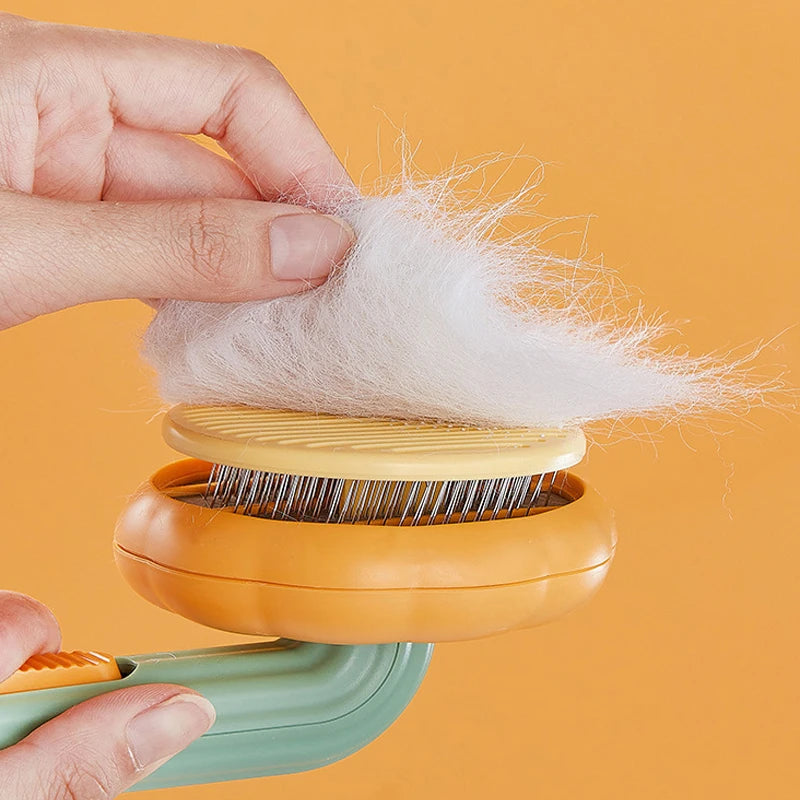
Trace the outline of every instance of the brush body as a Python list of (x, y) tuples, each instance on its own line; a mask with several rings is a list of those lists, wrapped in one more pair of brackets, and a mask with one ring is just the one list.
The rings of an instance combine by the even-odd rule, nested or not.
[(165, 467), (141, 487), (120, 519), (115, 536), (115, 557), (120, 570), (134, 589), (151, 602), (206, 625), (235, 632), (341, 644), (450, 641), (483, 637), (556, 619), (590, 597), (602, 582), (613, 558), (616, 536), (611, 515), (596, 492), (565, 469), (581, 459), (585, 445), (580, 431), (483, 430), (390, 420), (365, 420), (243, 408), (178, 406), (170, 411), (164, 426), (166, 440), (187, 454), (202, 456)]

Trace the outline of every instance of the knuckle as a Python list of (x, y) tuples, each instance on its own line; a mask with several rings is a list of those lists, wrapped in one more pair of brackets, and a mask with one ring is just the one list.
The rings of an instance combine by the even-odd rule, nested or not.
[(21, 41), (28, 20), (5, 12), (0, 12), (0, 55), (0, 66), (10, 67), (15, 64), (19, 65), (20, 57), (25, 62), (29, 48), (24, 45), (28, 43)]
[(51, 781), (50, 792), (47, 796), (53, 800), (110, 800), (116, 795), (107, 776), (96, 767), (90, 768), (80, 764), (68, 763), (57, 768)]
[(27, 738), (16, 745), (0, 753), (0, 795), (3, 799), (28, 797), (43, 798), (50, 800), (111, 800), (119, 793), (110, 774), (102, 765), (99, 758), (94, 763), (90, 761), (77, 762), (69, 759), (68, 753), (64, 752), (60, 758), (52, 759), (52, 753)]
[(237, 52), (247, 68), (254, 74), (272, 77), (280, 77), (280, 73), (276, 66), (265, 56), (260, 52), (246, 48), (236, 48)]
[(10, 37), (28, 22), (26, 18), (4, 11), (0, 11), (0, 38)]
[[(27, 775), (24, 761), (19, 757), (19, 752), (24, 746), (23, 742), (11, 748), (0, 752), (0, 797), (7, 798), (14, 798), (23, 797), (26, 787), (30, 792), (30, 787), (25, 786)], [(40, 785), (36, 787), (41, 789), (40, 795), (45, 796), (46, 787)]]
[(183, 248), (183, 260), (190, 271), (191, 277), (203, 284), (210, 284), (217, 288), (233, 288), (236, 282), (234, 235), (230, 233), (228, 221), (215, 211), (207, 201), (200, 200), (180, 212), (179, 234), (176, 238)]
[(19, 102), (18, 93), (20, 89), (29, 91), (40, 82), (48, 54), (49, 29), (46, 23), (38, 23), (23, 17), (0, 13), (0, 84), (4, 90), (3, 102), (9, 102), (9, 97), (16, 98), (13, 102)]

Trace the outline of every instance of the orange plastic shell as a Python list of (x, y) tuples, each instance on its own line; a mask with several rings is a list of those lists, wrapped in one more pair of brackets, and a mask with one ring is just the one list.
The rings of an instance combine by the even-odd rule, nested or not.
[(0, 695), (26, 691), (117, 680), (121, 678), (120, 670), (114, 658), (106, 654), (93, 651), (65, 652), (38, 654), (31, 657), (14, 673), (0, 684)]
[(347, 644), (378, 643), (394, 641), (431, 642), (478, 638), (555, 619), (590, 597), (602, 582), (613, 558), (616, 538), (611, 514), (598, 495), (574, 475), (568, 475), (564, 491), (574, 499), (568, 504), (523, 517), (455, 524), (410, 526), (314, 523), (264, 519), (182, 502), (179, 487), (205, 481), (211, 464), (191, 458), (162, 468), (136, 492), (119, 520), (115, 536), (115, 560), (124, 577), (137, 592), (154, 604), (211, 627), (245, 634), (281, 636), (306, 641)]

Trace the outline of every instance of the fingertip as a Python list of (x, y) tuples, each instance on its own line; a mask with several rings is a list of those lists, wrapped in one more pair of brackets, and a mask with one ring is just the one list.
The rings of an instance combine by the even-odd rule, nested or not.
[(137, 714), (126, 725), (125, 733), (128, 749), (137, 772), (147, 770), (180, 751), (209, 730), (216, 718), (215, 708), (206, 698), (194, 692), (183, 691)]
[(59, 651), (61, 642), (61, 632), (59, 624), (53, 612), (41, 602), (25, 594), (2, 590), (0, 594), (0, 680), (7, 678), (15, 671), (30, 657), (34, 654)]
[(278, 281), (307, 282), (326, 278), (332, 269), (344, 259), (355, 241), (355, 231), (345, 220), (331, 215), (312, 213), (294, 213), (276, 217), (269, 222), (268, 229), (270, 261), (269, 266), (271, 276)]

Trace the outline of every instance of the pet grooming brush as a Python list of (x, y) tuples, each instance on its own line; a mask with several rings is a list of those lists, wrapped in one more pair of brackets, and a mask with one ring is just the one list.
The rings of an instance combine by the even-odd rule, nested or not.
[(350, 418), (257, 408), (177, 406), (165, 416), (165, 441), (190, 458), (160, 469), (132, 498), (117, 524), (115, 560), (130, 586), (151, 602), (202, 624), (239, 633), (283, 637), (275, 643), (112, 659), (119, 671), (106, 680), (47, 689), (23, 675), (41, 667), (29, 664), (8, 681), (12, 693), (0, 698), (0, 746), (7, 745), (73, 703), (114, 688), (158, 680), (184, 684), (205, 694), (217, 707), (217, 720), (210, 731), (136, 787), (141, 789), (299, 771), (335, 761), (373, 739), (402, 711), (424, 676), (433, 642), (478, 638), (553, 620), (589, 597), (602, 582), (612, 559), (616, 541), (611, 515), (596, 493), (568, 470), (582, 459), (586, 443), (580, 430), (483, 429), (410, 421)]
[(151, 602), (211, 627), (247, 634), (274, 634), (305, 641), (346, 644), (443, 641), (475, 638), (544, 622), (563, 613), (591, 594), (607, 572), (614, 546), (613, 526), (597, 494), (566, 470), (584, 457), (585, 439), (579, 430), (478, 429), (407, 421), (348, 418), (252, 408), (176, 406), (165, 417), (164, 435), (168, 445), (193, 458), (162, 469), (141, 489), (121, 517), (115, 539), (116, 561), (128, 583)]

